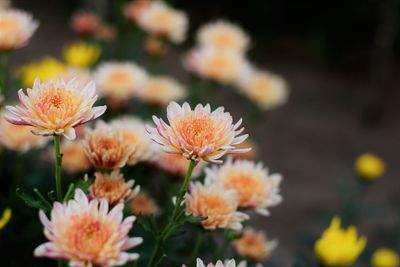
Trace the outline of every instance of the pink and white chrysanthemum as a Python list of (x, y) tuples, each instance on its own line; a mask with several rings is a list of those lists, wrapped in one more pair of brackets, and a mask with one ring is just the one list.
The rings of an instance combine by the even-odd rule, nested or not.
[(276, 206), (283, 200), (279, 192), (279, 187), (282, 177), (280, 174), (269, 174), (268, 171), (261, 162), (256, 164), (255, 162), (246, 160), (239, 160), (233, 161), (230, 157), (228, 160), (222, 165), (217, 168), (216, 166), (205, 169), (206, 175), (206, 183), (210, 184), (215, 183), (220, 183), (226, 190), (234, 190), (237, 192), (239, 199), (239, 206), (242, 208), (254, 208), (255, 211), (263, 215), (269, 215), (268, 207)]
[(6, 106), (8, 112), (5, 117), (8, 122), (18, 125), (25, 125), (32, 126), (32, 133), (45, 136), (52, 135), (64, 135), (67, 139), (71, 140), (75, 139), (76, 135), (74, 128), (100, 116), (105, 112), (106, 106), (92, 107), (97, 99), (95, 86), (93, 82), (88, 83), (83, 89), (75, 79), (66, 82), (62, 79), (52, 80), (47, 80), (41, 84), (39, 79), (36, 79), (32, 89), (27, 88), (27, 96), (21, 88), (18, 93), (22, 106)]
[(138, 259), (139, 255), (136, 253), (125, 252), (143, 242), (141, 237), (129, 238), (128, 234), (136, 218), (135, 216), (129, 216), (123, 220), (123, 204), (119, 204), (110, 210), (105, 199), (98, 200), (96, 199), (89, 201), (87, 197), (79, 188), (75, 192), (75, 197), (67, 203), (63, 204), (55, 202), (51, 213), (51, 219), (49, 220), (42, 209), (39, 213), (40, 220), (44, 226), (44, 234), (49, 241), (41, 245), (35, 249), (34, 254), (37, 257), (46, 257), (54, 259), (59, 259), (68, 260), (71, 267), (92, 267), (93, 265), (106, 266), (120, 266), (125, 264), (130, 261)]
[(15, 49), (25, 46), (39, 25), (37, 21), (33, 20), (32, 15), (23, 11), (14, 9), (7, 9), (1, 10), (0, 8), (0, 51)]
[(148, 131), (153, 140), (163, 146), (164, 152), (180, 154), (188, 159), (197, 161), (202, 160), (212, 163), (222, 163), (223, 161), (218, 159), (224, 155), (231, 153), (243, 153), (249, 151), (249, 149), (239, 149), (235, 147), (244, 141), (248, 136), (248, 134), (240, 135), (244, 129), (240, 127), (242, 121), (241, 119), (234, 125), (232, 116), (221, 107), (212, 112), (209, 104), (204, 106), (199, 103), (193, 111), (189, 104), (185, 103), (181, 106), (175, 102), (171, 102), (167, 108), (167, 118), (170, 125), (166, 124), (163, 120), (153, 116), (153, 120), (157, 128), (148, 127)]
[(214, 230), (218, 228), (226, 229), (241, 230), (243, 226), (242, 221), (249, 219), (248, 215), (237, 210), (239, 206), (239, 202), (237, 194), (234, 190), (227, 190), (218, 184), (212, 185), (203, 185), (199, 182), (192, 182), (189, 187), (189, 193), (185, 194), (186, 214), (189, 215), (205, 217), (206, 219), (200, 222), (201, 226), (205, 229), (210, 230)]
[[(212, 263), (207, 264), (207, 267), (246, 267), (247, 265), (248, 264), (244, 261), (240, 262), (237, 266), (234, 259), (230, 260), (228, 260), (224, 263), (220, 260), (217, 261), (215, 265)], [(206, 267), (206, 266), (201, 259), (197, 258), (196, 265), (196, 267)], [(183, 267), (186, 267), (186, 265), (183, 265)]]

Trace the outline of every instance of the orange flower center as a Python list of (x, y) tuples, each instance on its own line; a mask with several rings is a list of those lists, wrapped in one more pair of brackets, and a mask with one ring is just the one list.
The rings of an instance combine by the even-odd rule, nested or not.
[(117, 150), (119, 147), (119, 142), (116, 142), (113, 138), (103, 137), (104, 138), (100, 138), (97, 143), (97, 146), (103, 150)]
[(3, 19), (5, 20), (0, 20), (0, 31), (7, 31), (11, 30), (15, 28), (17, 24), (15, 20), (9, 19)]
[(36, 113), (42, 120), (57, 123), (56, 121), (70, 118), (76, 115), (81, 106), (83, 100), (81, 96), (71, 91), (68, 91), (63, 88), (49, 88), (49, 89), (41, 93), (37, 98), (33, 100), (33, 105), (41, 111)]
[(194, 117), (193, 113), (186, 118), (182, 120), (178, 127), (180, 128), (180, 132), (187, 143), (192, 146), (197, 147), (202, 147), (206, 145), (214, 142), (215, 138), (215, 133), (217, 128), (213, 120), (208, 116), (198, 117)]
[(115, 72), (110, 75), (111, 80), (115, 82), (123, 83), (129, 81), (130, 77), (131, 76), (126, 73), (122, 72)]
[(88, 217), (84, 216), (80, 218), (76, 218), (73, 222), (69, 230), (71, 234), (70, 246), (75, 249), (81, 253), (88, 255), (92, 257), (99, 257), (106, 243), (109, 239), (112, 233), (113, 233), (113, 229), (102, 222)]
[(231, 35), (227, 33), (219, 33), (215, 38), (215, 42), (218, 47), (231, 47), (233, 45), (234, 41)]
[[(223, 197), (220, 196), (215, 194), (210, 194), (212, 195), (205, 195), (201, 201), (207, 208), (206, 210), (210, 213), (215, 214), (225, 214), (227, 210), (227, 206), (228, 208), (226, 201)], [(206, 215), (208, 214), (204, 214), (202, 215)]]
[(228, 176), (228, 178), (224, 180), (224, 187), (228, 189), (234, 189), (238, 194), (240, 205), (241, 206), (246, 206), (253, 197), (261, 194), (264, 189), (252, 176), (244, 174), (237, 174), (232, 176)]

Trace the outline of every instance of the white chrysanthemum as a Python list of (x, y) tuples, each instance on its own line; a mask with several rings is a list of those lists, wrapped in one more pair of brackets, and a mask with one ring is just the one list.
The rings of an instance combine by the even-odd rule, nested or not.
[(249, 42), (249, 38), (243, 30), (238, 26), (229, 22), (220, 20), (215, 22), (209, 23), (201, 27), (197, 35), (197, 40), (200, 46), (210, 47), (215, 49), (226, 50), (231, 50), (239, 52), (244, 52), (248, 48)]
[(99, 200), (95, 199), (90, 201), (81, 189), (76, 189), (74, 199), (73, 199), (64, 204), (55, 201), (51, 214), (51, 219), (49, 220), (42, 209), (39, 214), (40, 219), (45, 228), (44, 229), (45, 236), (50, 241), (41, 245), (35, 249), (34, 255), (38, 257), (44, 257), (68, 260), (71, 267), (92, 267), (93, 265), (104, 266), (120, 266), (125, 264), (130, 261), (138, 259), (139, 255), (136, 253), (125, 252), (143, 242), (142, 238), (129, 238), (128, 234), (135, 220), (135, 216), (129, 216), (123, 220), (123, 204), (119, 204), (110, 210), (106, 199)]
[(32, 15), (26, 12), (20, 10), (12, 9), (0, 9), (0, 51), (8, 50), (12, 49), (16, 49), (26, 45), (33, 34), (40, 24), (37, 21), (33, 20)]
[(153, 35), (157, 35), (164, 36), (168, 38), (175, 43), (179, 43), (183, 41), (186, 37), (186, 33), (188, 25), (188, 20), (187, 15), (183, 12), (172, 8), (168, 6), (162, 1), (152, 1), (142, 9), (138, 15), (137, 20), (138, 24), (146, 31)]
[(221, 50), (209, 48), (195, 48), (187, 54), (184, 60), (184, 66), (187, 70), (196, 74), (203, 78), (209, 79), (225, 84), (234, 83), (240, 76), (246, 62), (242, 53), (239, 53), (235, 51), (225, 50)]
[[(212, 263), (207, 264), (207, 267), (246, 267), (247, 265), (248, 264), (244, 261), (240, 262), (237, 266), (234, 259), (230, 260), (226, 260), (224, 264), (221, 260), (218, 260), (215, 265)], [(197, 257), (196, 266), (197, 267), (206, 267), (202, 260), (198, 258)], [(182, 266), (185, 267), (185, 265)]]
[(269, 175), (267, 170), (261, 162), (257, 164), (251, 161), (241, 160), (232, 161), (229, 157), (222, 166), (215, 166), (205, 169), (206, 175), (206, 184), (219, 183), (226, 189), (234, 190), (237, 192), (239, 199), (239, 206), (243, 208), (254, 208), (259, 213), (265, 215), (269, 215), (268, 207), (276, 206), (283, 200), (279, 192), (279, 187), (282, 177), (280, 174), (275, 174)]
[(137, 93), (142, 89), (145, 84), (147, 80), (147, 73), (140, 67), (132, 63), (125, 62), (125, 63), (112, 62), (108, 62), (100, 65), (97, 69), (94, 74), (94, 78), (100, 94), (105, 97), (111, 98), (113, 100), (117, 102), (124, 102), (128, 99), (139, 94)]
[(169, 77), (165, 76), (158, 76), (154, 77), (151, 77), (147, 82), (141, 91), (139, 96), (141, 100), (149, 104), (160, 106), (165, 106), (172, 101), (178, 101), (186, 96), (186, 92), (184, 87), (179, 83), (175, 80)]
[(254, 70), (251, 66), (243, 68), (237, 82), (237, 85), (240, 92), (247, 97), (252, 101), (258, 105), (261, 109), (266, 110), (272, 109), (284, 105), (287, 101), (289, 96), (289, 92), (287, 83), (281, 76), (265, 71)]

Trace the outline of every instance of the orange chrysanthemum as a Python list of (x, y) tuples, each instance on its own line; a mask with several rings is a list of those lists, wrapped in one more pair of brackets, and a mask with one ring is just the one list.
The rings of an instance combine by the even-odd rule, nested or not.
[(69, 266), (79, 267), (106, 266), (120, 266), (125, 264), (130, 261), (138, 259), (139, 255), (136, 253), (125, 252), (143, 242), (142, 238), (129, 238), (128, 234), (136, 218), (133, 216), (128, 217), (123, 220), (123, 204), (118, 204), (109, 211), (109, 206), (105, 199), (98, 200), (96, 199), (89, 201), (87, 197), (82, 190), (78, 189), (75, 192), (75, 197), (67, 203), (63, 204), (55, 202), (51, 213), (51, 219), (50, 221), (41, 209), (39, 215), (40, 219), (44, 227), (44, 232), (49, 241), (36, 248), (34, 252), (35, 256), (69, 260)]
[(81, 34), (93, 34), (96, 30), (100, 23), (99, 19), (95, 13), (87, 11), (80, 11), (73, 16), (72, 21), (72, 28), (76, 33)]
[(205, 217), (206, 219), (200, 222), (203, 228), (211, 230), (211, 229), (222, 228), (227, 228), (235, 230), (241, 230), (242, 226), (241, 222), (249, 218), (245, 213), (237, 211), (239, 203), (237, 195), (234, 190), (227, 190), (217, 184), (213, 185), (207, 185), (205, 186), (198, 182), (189, 184), (189, 193), (185, 195), (186, 213), (189, 215)]
[(19, 48), (27, 44), (29, 40), (39, 25), (37, 21), (33, 20), (31, 15), (23, 11), (12, 9), (0, 9), (0, 51), (2, 51)]
[(7, 106), (8, 113), (5, 118), (11, 123), (18, 125), (28, 125), (33, 127), (32, 132), (38, 135), (63, 135), (68, 139), (73, 140), (76, 136), (74, 128), (98, 117), (105, 112), (107, 106), (92, 107), (97, 99), (97, 95), (95, 95), (95, 86), (93, 82), (88, 83), (84, 88), (80, 87), (78, 83), (74, 78), (66, 83), (62, 78), (56, 81), (50, 80), (40, 83), (40, 79), (36, 79), (32, 89), (27, 89), (27, 94), (26, 96), (21, 88), (18, 93), (22, 106)]
[(131, 116), (130, 117), (126, 116), (118, 119), (116, 119), (110, 122), (110, 126), (116, 131), (122, 131), (123, 139), (127, 147), (135, 147), (135, 151), (131, 155), (128, 160), (127, 165), (133, 165), (138, 162), (148, 160), (153, 154), (153, 149), (150, 147), (154, 144), (146, 131), (145, 125), (143, 121), (138, 118)]
[(257, 232), (251, 228), (245, 228), (243, 231), (243, 235), (238, 239), (233, 241), (232, 245), (237, 254), (242, 257), (247, 257), (252, 259), (256, 261), (263, 261), (269, 257), (269, 256), (278, 245), (278, 241), (274, 240), (268, 241), (265, 234), (261, 231)]
[(123, 174), (116, 170), (110, 173), (105, 173), (95, 172), (95, 180), (93, 184), (89, 187), (90, 196), (94, 198), (100, 199), (105, 198), (111, 206), (127, 201), (137, 195), (140, 189), (140, 185), (133, 188), (135, 181), (134, 180), (130, 180), (126, 183), (123, 176)]
[(122, 132), (114, 129), (109, 125), (108, 125), (103, 122), (98, 122), (94, 130), (88, 130), (83, 141), (83, 146), (85, 153), (89, 160), (97, 170), (105, 171), (103, 170), (114, 170), (118, 168), (122, 168), (127, 162), (136, 149), (133, 145), (127, 145), (125, 142), (124, 137)]
[(138, 215), (149, 216), (157, 212), (158, 208), (154, 200), (148, 194), (143, 192), (139, 192), (130, 202), (130, 207), (133, 214)]
[(49, 138), (45, 138), (32, 134), (32, 127), (28, 126), (23, 126), (23, 127), (12, 124), (7, 121), (4, 116), (4, 112), (0, 110), (0, 144), (8, 149), (13, 150), (24, 153), (24, 152), (28, 151), (33, 148), (39, 148), (44, 146), (49, 140)]
[(269, 175), (267, 170), (262, 163), (255, 164), (254, 162), (245, 160), (239, 160), (233, 161), (229, 158), (224, 164), (218, 167), (208, 168), (206, 170), (206, 183), (219, 183), (226, 189), (236, 190), (239, 200), (239, 206), (243, 208), (254, 208), (259, 213), (265, 215), (270, 215), (266, 207), (276, 206), (283, 200), (279, 192), (279, 187), (282, 177), (280, 174), (275, 174)]
[(249, 135), (240, 135), (244, 128), (239, 128), (241, 124), (241, 119), (236, 124), (232, 124), (232, 118), (230, 114), (224, 111), (222, 106), (211, 113), (210, 105), (203, 106), (199, 104), (193, 111), (187, 102), (181, 106), (172, 101), (167, 108), (167, 117), (170, 125), (167, 125), (163, 120), (153, 116), (154, 123), (156, 124), (156, 128), (149, 127), (148, 130), (153, 140), (163, 146), (165, 152), (180, 154), (189, 159), (198, 161), (203, 160), (212, 163), (223, 163), (219, 158), (228, 153), (244, 153), (250, 149), (237, 149), (236, 146), (244, 141)]
[[(91, 165), (85, 154), (82, 144), (81, 140), (67, 141), (67, 140), (62, 142), (61, 146), (61, 150), (63, 154), (62, 164), (62, 168), (69, 173), (77, 173), (86, 171), (90, 169)], [(52, 156), (54, 156), (53, 154), (52, 152)]]

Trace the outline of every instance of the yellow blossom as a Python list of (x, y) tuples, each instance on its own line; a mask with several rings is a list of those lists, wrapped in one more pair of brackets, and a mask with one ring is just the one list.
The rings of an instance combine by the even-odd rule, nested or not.
[(391, 249), (385, 248), (380, 248), (382, 249), (378, 249), (373, 253), (371, 263), (372, 267), (398, 267), (400, 264), (400, 259), (399, 254), (395, 251)]
[(351, 266), (357, 259), (364, 249), (367, 242), (366, 237), (357, 238), (357, 229), (353, 226), (351, 226), (346, 229), (341, 228), (341, 222), (340, 218), (336, 216), (333, 219), (329, 228), (324, 231), (321, 238), (316, 241), (314, 249), (315, 253), (319, 260), (324, 266), (335, 267), (344, 267)]
[(26, 65), (19, 69), (19, 73), (21, 76), (24, 87), (31, 87), (34, 82), (36, 78), (40, 78), (42, 80), (54, 79), (63, 74), (67, 69), (65, 64), (54, 58), (49, 56), (44, 58), (40, 60)]
[(8, 208), (4, 210), (1, 218), (0, 219), (0, 230), (4, 228), (7, 225), (11, 218), (12, 213), (11, 209)]
[(63, 51), (64, 60), (70, 65), (79, 68), (87, 68), (93, 65), (99, 58), (101, 53), (101, 49), (96, 45), (84, 42), (75, 42), (65, 47)]
[(358, 157), (355, 163), (355, 168), (358, 175), (364, 179), (369, 180), (374, 180), (380, 177), (384, 174), (386, 168), (383, 160), (377, 156), (373, 154), (369, 153), (364, 153)]

